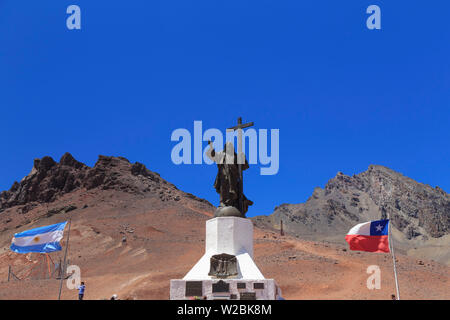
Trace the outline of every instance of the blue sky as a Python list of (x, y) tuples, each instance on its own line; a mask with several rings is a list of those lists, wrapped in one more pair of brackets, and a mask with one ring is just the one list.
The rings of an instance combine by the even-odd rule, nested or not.
[[(138, 160), (181, 189), (207, 199), (217, 206), (218, 196), (212, 186), (216, 172), (215, 165), (174, 165), (169, 155), (175, 143), (170, 141), (171, 132), (179, 127), (193, 131), (193, 120), (202, 120), (204, 128), (224, 129), (234, 124), (240, 115), (244, 121), (254, 121), (256, 129), (280, 128), (280, 170), (276, 176), (260, 176), (258, 165), (245, 172), (245, 190), (247, 197), (255, 202), (247, 215), (268, 214), (280, 203), (297, 203), (305, 201), (316, 186), (322, 187), (339, 171), (352, 175), (365, 170), (371, 164), (385, 165), (418, 181), (450, 191), (450, 28), (448, 23), (449, 1), (235, 1), (187, 0), (143, 1), (34, 1), (0, 0), (0, 133), (2, 144), (0, 151), (0, 190), (5, 190), (30, 171), (34, 158), (50, 155), (57, 160), (68, 150), (80, 161), (93, 166), (99, 154), (123, 156), (133, 162)], [(66, 25), (66, 9), (71, 3), (81, 7), (82, 30), (67, 30)], [(366, 9), (371, 3), (381, 7), (381, 30), (368, 30)]]

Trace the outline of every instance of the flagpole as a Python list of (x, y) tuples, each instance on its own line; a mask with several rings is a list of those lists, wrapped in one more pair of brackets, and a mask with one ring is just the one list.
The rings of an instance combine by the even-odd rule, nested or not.
[(391, 233), (391, 222), (389, 217), (389, 213), (388, 212), (388, 217), (389, 221), (388, 230), (389, 245), (390, 247), (393, 260), (394, 275), (396, 288), (397, 298), (397, 300), (400, 300), (400, 296), (399, 289), (397, 273), (396, 268), (396, 261), (395, 256), (393, 243), (393, 239)]
[(69, 220), (69, 226), (67, 239), (66, 244), (64, 259), (63, 266), (61, 268), (61, 278), (59, 291), (58, 300), (60, 300), (61, 296), (62, 286), (65, 274), (65, 269), (66, 259), (68, 247), (70, 234), (71, 222), (71, 217)]

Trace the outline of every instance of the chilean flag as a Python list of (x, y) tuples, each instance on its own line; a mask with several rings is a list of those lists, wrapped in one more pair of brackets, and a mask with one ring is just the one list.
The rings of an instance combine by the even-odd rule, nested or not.
[(383, 220), (371, 221), (359, 224), (350, 229), (348, 233), (345, 238), (350, 247), (350, 250), (358, 251), (375, 252), (382, 252), (389, 253), (388, 231), (389, 221), (390, 220)]

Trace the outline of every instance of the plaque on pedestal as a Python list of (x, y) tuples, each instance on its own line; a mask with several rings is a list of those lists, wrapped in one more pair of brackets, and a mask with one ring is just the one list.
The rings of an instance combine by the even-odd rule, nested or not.
[(203, 294), (202, 281), (187, 281), (186, 284), (185, 295), (186, 297), (197, 296), (202, 296)]
[(264, 283), (254, 283), (253, 285), (254, 289), (264, 289)]
[(256, 293), (254, 292), (244, 292), (240, 293), (240, 300), (256, 300)]
[(230, 291), (230, 285), (222, 280), (219, 281), (219, 282), (212, 284), (212, 291), (213, 293), (224, 292), (229, 293)]

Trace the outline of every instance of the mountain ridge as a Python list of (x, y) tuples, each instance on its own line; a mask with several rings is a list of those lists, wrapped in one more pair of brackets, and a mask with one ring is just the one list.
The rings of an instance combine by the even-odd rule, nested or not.
[[(352, 176), (339, 172), (331, 179), (327, 183), (324, 188), (316, 187), (311, 195), (304, 203), (290, 204), (286, 203), (275, 207), (273, 213), (267, 216), (257, 216), (252, 218), (255, 224), (278, 230), (283, 226), (283, 231), (293, 235), (314, 240), (327, 239), (338, 242), (344, 242), (343, 237), (353, 225), (366, 221), (390, 218), (393, 230), (393, 238), (405, 252), (411, 249), (422, 247), (430, 240), (430, 245), (442, 238), (450, 237), (450, 195), (439, 187), (434, 187), (418, 182), (387, 167), (379, 165), (370, 165), (367, 170)], [(450, 259), (449, 255), (442, 252), (444, 261), (448, 263)]]
[(54, 161), (52, 157), (46, 156), (41, 159), (35, 159), (30, 173), (19, 182), (15, 181), (9, 190), (0, 192), (0, 213), (6, 209), (16, 206), (21, 206), (21, 212), (25, 214), (33, 208), (44, 203), (51, 203), (61, 196), (79, 189), (90, 190), (96, 188), (107, 190), (111, 189), (138, 194), (157, 194), (162, 201), (179, 201), (181, 196), (187, 197), (206, 204), (212, 206), (207, 200), (199, 198), (189, 193), (181, 191), (174, 185), (160, 177), (158, 173), (148, 170), (144, 164), (137, 162), (133, 164), (127, 159), (123, 157), (119, 157), (99, 155), (98, 159), (94, 166), (90, 167), (76, 160), (70, 153), (66, 152), (61, 158), (59, 162)]
[[(48, 266), (43, 265), (38, 254), (18, 254), (8, 249), (15, 232), (71, 220), (70, 242), (67, 256), (71, 265), (80, 266), (82, 279), (87, 283), (86, 299), (105, 299), (116, 293), (121, 299), (169, 299), (169, 280), (182, 278), (201, 257), (205, 249), (205, 222), (213, 217), (215, 207), (205, 200), (184, 192), (138, 163), (132, 164), (126, 158), (101, 156), (94, 167), (85, 166), (68, 155), (57, 163), (51, 159), (36, 161), (30, 173), (6, 193), (2, 193), (2, 211), (0, 215), (0, 299), (53, 299), (58, 295), (59, 283), (56, 279), (29, 278), (30, 270), (46, 270)], [(280, 285), (286, 299), (389, 299), (394, 289), (392, 261), (388, 255), (349, 251), (347, 244), (336, 244), (320, 237), (324, 233), (314, 232), (314, 241), (306, 241), (304, 235), (279, 235), (279, 230), (256, 222), (254, 230), (255, 261), (266, 278), (275, 278)], [(409, 252), (396, 251), (402, 296), (406, 299), (448, 299), (448, 292), (442, 284), (448, 280), (448, 266), (428, 259), (421, 260), (406, 256)], [(381, 290), (366, 290), (367, 265), (378, 265), (383, 273), (383, 286)], [(64, 285), (61, 299), (77, 299), (76, 290), (68, 290)], [(49, 254), (55, 263), (63, 258), (64, 250)], [(7, 281), (10, 269), (22, 281)], [(430, 256), (430, 251), (422, 252), (420, 246), (417, 253), (421, 256)], [(69, 232), (65, 232), (61, 245), (65, 247)], [(446, 235), (433, 239), (446, 244)], [(325, 189), (317, 189), (315, 197), (320, 197)], [(440, 252), (431, 252), (432, 259)], [(333, 223), (339, 220), (335, 215)]]

